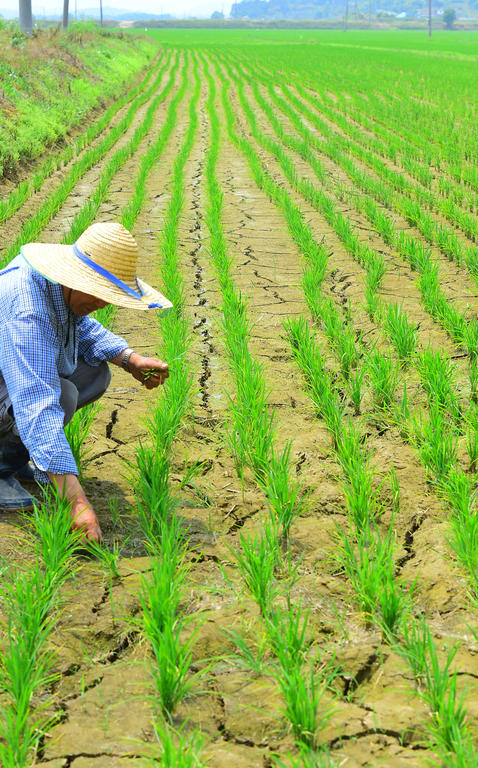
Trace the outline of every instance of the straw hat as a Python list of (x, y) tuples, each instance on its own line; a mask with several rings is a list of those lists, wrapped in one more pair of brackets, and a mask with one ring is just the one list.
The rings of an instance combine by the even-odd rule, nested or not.
[(172, 307), (171, 302), (159, 292), (135, 276), (139, 250), (138, 246), (132, 235), (120, 223), (95, 223), (86, 229), (74, 245), (31, 243), (22, 246), (21, 254), (30, 266), (49, 280), (93, 296), (118, 306), (142, 310), (156, 308), (164, 311)]

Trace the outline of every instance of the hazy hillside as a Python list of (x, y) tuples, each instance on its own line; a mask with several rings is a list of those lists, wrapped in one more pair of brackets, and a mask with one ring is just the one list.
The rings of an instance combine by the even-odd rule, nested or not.
[[(231, 10), (231, 18), (270, 19), (311, 19), (336, 18), (343, 15), (345, 6), (345, 0), (242, 0), (233, 4)], [(409, 15), (418, 16), (427, 14), (427, 4), (420, 0), (372, 0), (371, 11), (375, 14), (382, 10), (397, 13), (405, 12)], [(459, 16), (466, 15), (478, 16), (478, 0), (471, 0), (468, 4), (455, 0), (434, 0), (433, 6), (435, 13), (447, 7), (455, 8)], [(369, 14), (369, 0), (349, 0), (349, 14), (360, 13)]]

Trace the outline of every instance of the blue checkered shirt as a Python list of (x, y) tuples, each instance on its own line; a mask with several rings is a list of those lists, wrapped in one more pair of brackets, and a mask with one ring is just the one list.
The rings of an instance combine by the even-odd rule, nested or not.
[(77, 366), (78, 356), (91, 366), (98, 366), (102, 361), (114, 359), (127, 345), (125, 340), (106, 329), (97, 321), (87, 316), (76, 316), (65, 304), (62, 286), (49, 281), (29, 266), (20, 254), (0, 272), (0, 389), (6, 387), (12, 405), (18, 432), (37, 470), (37, 480), (48, 481), (47, 472), (55, 474), (79, 473), (63, 428), (64, 413), (60, 405), (61, 384), (59, 378), (71, 376)]

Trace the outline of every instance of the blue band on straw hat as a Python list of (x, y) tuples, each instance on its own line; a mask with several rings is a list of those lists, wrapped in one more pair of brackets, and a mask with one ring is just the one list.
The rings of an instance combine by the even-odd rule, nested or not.
[[(74, 255), (100, 275), (111, 282), (129, 295), (141, 301), (146, 297), (140, 285), (138, 285), (139, 291), (136, 291), (127, 284), (122, 281), (103, 267), (90, 259), (88, 255), (82, 252), (75, 243), (73, 246)], [(161, 304), (155, 302), (148, 304), (148, 308), (163, 308)]]

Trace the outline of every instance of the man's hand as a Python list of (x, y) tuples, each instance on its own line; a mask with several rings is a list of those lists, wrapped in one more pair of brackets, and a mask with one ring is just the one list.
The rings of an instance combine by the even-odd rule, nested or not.
[(73, 531), (77, 530), (82, 532), (85, 538), (97, 542), (101, 541), (102, 537), (102, 532), (97, 517), (82, 488), (77, 477), (72, 474), (60, 475), (48, 474), (55, 486), (62, 497), (66, 497), (71, 503), (71, 516), (72, 520), (71, 527)]
[(131, 373), (135, 379), (139, 381), (148, 389), (152, 389), (162, 385), (169, 376), (168, 365), (164, 362), (157, 358), (151, 357), (144, 357), (133, 351), (128, 361), (128, 366)]

